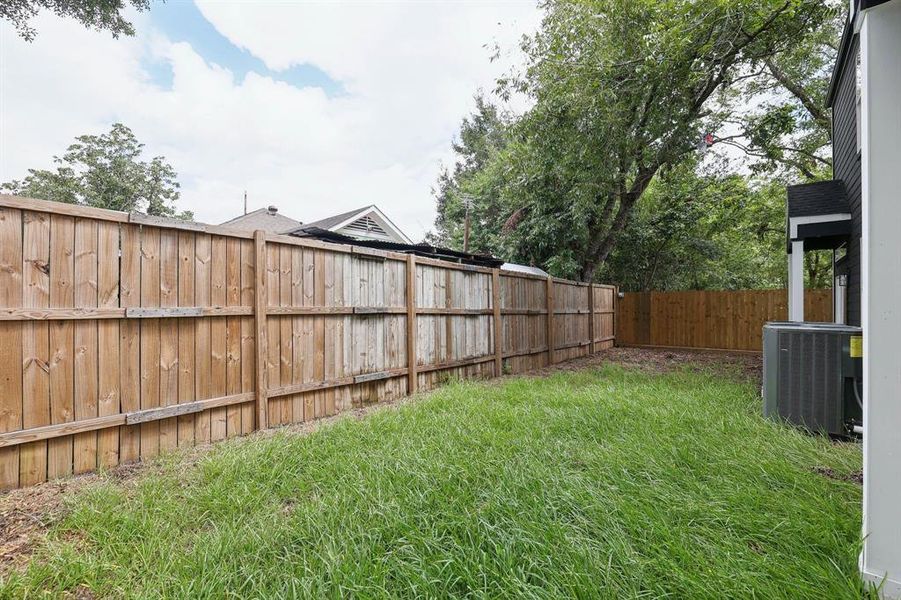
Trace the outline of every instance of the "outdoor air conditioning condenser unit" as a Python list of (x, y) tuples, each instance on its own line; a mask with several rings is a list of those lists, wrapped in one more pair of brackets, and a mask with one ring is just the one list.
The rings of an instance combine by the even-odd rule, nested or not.
[(862, 424), (861, 391), (862, 357), (862, 330), (857, 327), (824, 323), (786, 322), (773, 322), (765, 324), (763, 332), (763, 412), (766, 417), (787, 422), (813, 431), (839, 436), (849, 435)]

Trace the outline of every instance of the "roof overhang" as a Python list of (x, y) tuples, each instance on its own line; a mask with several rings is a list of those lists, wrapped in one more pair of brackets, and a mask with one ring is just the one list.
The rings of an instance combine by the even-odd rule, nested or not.
[(832, 109), (834, 102), (842, 72), (848, 60), (854, 36), (856, 35), (852, 18), (848, 18), (845, 23), (835, 63), (833, 69), (826, 97), (825, 106)]
[(822, 215), (795, 217), (789, 217), (787, 247), (788, 254), (792, 252), (792, 242), (803, 242), (804, 250), (834, 249), (847, 241), (852, 232), (852, 215), (848, 213), (836, 213)]
[(826, 107), (832, 108), (841, 74), (848, 60), (850, 50), (854, 36), (860, 31), (863, 16), (866, 11), (892, 0), (852, 0), (850, 7), (852, 11), (847, 16), (837, 56), (826, 97)]

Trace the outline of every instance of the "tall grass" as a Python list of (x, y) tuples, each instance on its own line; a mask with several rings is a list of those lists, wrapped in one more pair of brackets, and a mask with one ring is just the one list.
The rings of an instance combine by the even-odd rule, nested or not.
[(348, 418), (306, 437), (285, 433), (221, 442), (196, 464), (186, 465), (178, 454), (133, 484), (105, 481), (73, 497), (69, 512), (25, 570), (3, 581), (3, 595), (84, 590), (110, 597), (444, 597), (449, 596), (508, 597), (852, 598), (861, 596), (856, 564), (860, 526), (860, 489), (856, 484), (817, 473), (820, 466), (842, 475), (860, 468), (860, 447), (811, 436), (762, 420), (753, 386), (703, 373), (648, 374), (608, 367), (600, 370), (510, 380), (502, 384), (453, 384), (414, 403), (357, 420)]

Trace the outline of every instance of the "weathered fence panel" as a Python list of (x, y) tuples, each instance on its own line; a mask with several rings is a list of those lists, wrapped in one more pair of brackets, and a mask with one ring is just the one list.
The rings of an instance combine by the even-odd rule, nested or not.
[(249, 433), (255, 429), (305, 421), (434, 386), (449, 377), (487, 377), (524, 371), (613, 346), (615, 288), (457, 264), (433, 259), (301, 239), (0, 195), (0, 487), (11, 488), (154, 456), (165, 451)]
[[(778, 321), (787, 319), (787, 292), (783, 289), (769, 290), (645, 292), (641, 293), (625, 293), (617, 303), (616, 326), (616, 339), (618, 344), (760, 351), (762, 341), (762, 325), (769, 321)], [(805, 295), (805, 320), (827, 322), (832, 321), (832, 290), (806, 290)]]

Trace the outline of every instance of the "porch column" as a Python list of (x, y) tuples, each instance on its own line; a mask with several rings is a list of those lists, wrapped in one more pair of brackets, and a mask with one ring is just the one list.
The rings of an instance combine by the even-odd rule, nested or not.
[(792, 251), (788, 256), (788, 321), (799, 322), (804, 321), (804, 274), (803, 267), (804, 245), (803, 241), (791, 241), (791, 247)]
[(901, 361), (898, 351), (901, 334), (901, 236), (897, 233), (901, 218), (901, 92), (901, 1), (894, 0), (864, 11), (860, 34), (862, 85), (861, 120), (862, 180), (862, 297), (864, 407), (863, 467), (864, 471), (863, 504), (863, 546), (860, 563), (862, 574), (866, 580), (882, 584), (885, 598), (901, 598)]

